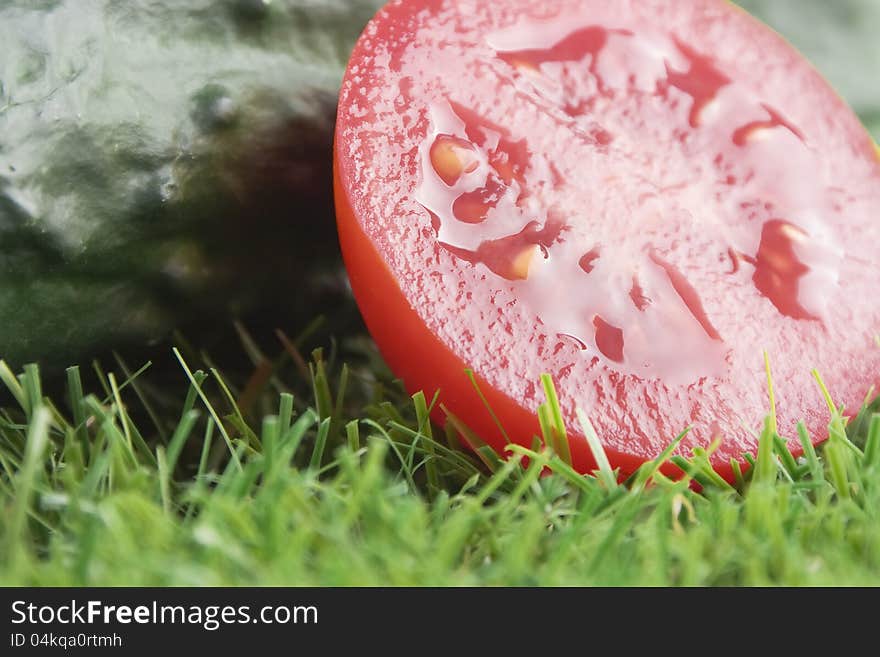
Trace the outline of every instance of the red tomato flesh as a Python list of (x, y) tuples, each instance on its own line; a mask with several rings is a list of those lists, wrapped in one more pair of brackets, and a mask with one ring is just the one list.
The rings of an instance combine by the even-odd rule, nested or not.
[(799, 454), (795, 425), (802, 418), (817, 441), (826, 436), (830, 415), (810, 370), (818, 368), (838, 402), (855, 411), (880, 376), (880, 305), (875, 294), (880, 276), (880, 170), (873, 143), (853, 113), (807, 62), (773, 31), (723, 0), (607, 2), (603, 0), (412, 0), (389, 3), (369, 24), (352, 55), (341, 92), (335, 147), (335, 187), (340, 238), (353, 289), (369, 329), (389, 364), (411, 390), (440, 391), (440, 401), (501, 452), (506, 441), (464, 372), (470, 368), (510, 439), (528, 446), (539, 431), (534, 411), (544, 400), (538, 377), (550, 372), (557, 386), (575, 467), (586, 473), (595, 466), (574, 409), (586, 410), (614, 466), (627, 473), (657, 454), (688, 426), (679, 453), (723, 439), (710, 460), (728, 478), (732, 461), (754, 452), (769, 404), (762, 352), (771, 356), (780, 432)]

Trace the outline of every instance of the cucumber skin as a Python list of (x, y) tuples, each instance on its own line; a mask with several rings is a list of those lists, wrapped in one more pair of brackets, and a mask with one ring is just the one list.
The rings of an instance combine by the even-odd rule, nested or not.
[(351, 47), (381, 0), (226, 0), (126, 0), (15, 0), (0, 7), (0, 252), (0, 356), (16, 366), (31, 360), (59, 366), (128, 343), (145, 343), (195, 319), (215, 318), (220, 321), (257, 309), (282, 319), (309, 312), (318, 280), (338, 270), (331, 186), (332, 138), (338, 88)]

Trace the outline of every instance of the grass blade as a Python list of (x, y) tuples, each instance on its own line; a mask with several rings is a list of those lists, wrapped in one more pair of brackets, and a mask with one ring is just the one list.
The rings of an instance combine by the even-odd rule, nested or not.
[(8, 544), (6, 552), (10, 561), (15, 562), (19, 557), (22, 546), (22, 538), (25, 534), (27, 518), (30, 511), (34, 492), (36, 490), (44, 453), (49, 443), (50, 413), (45, 407), (39, 405), (33, 408), (32, 420), (28, 428), (22, 465), (15, 479), (15, 492), (7, 537)]
[(232, 462), (239, 471), (242, 470), (242, 465), (231, 439), (218, 415), (191, 371), (190, 370), (177, 348), (173, 348), (173, 352), (177, 358), (192, 385), (213, 419), (216, 426), (220, 432), (228, 448)]
[(561, 408), (552, 378), (549, 374), (541, 374), (541, 380), (546, 398), (546, 413), (545, 424), (549, 424), (549, 436), (551, 440), (550, 445), (556, 454), (567, 464), (571, 464), (571, 454), (566, 429), (563, 418)]
[(616, 475), (612, 468), (599, 438), (593, 426), (585, 412), (581, 409), (577, 408), (576, 413), (593, 456), (598, 468), (596, 476), (604, 485), (609, 490), (616, 488), (618, 484)]
[(864, 459), (866, 468), (870, 468), (880, 466), (880, 412), (872, 416), (869, 427), (865, 444)]

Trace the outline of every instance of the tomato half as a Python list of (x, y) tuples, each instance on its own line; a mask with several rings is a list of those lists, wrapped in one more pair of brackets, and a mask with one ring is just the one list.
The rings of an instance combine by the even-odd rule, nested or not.
[(580, 406), (590, 416), (613, 464), (626, 473), (657, 454), (688, 426), (681, 453), (723, 439), (711, 459), (721, 474), (731, 476), (730, 460), (754, 452), (769, 404), (762, 352), (769, 353), (776, 387), (779, 429), (798, 453), (795, 425), (802, 418), (816, 440), (826, 436), (830, 413), (810, 373), (818, 368), (838, 402), (856, 410), (880, 374), (880, 307), (876, 294), (880, 273), (880, 170), (873, 143), (853, 113), (811, 66), (775, 32), (723, 0), (605, 2), (601, 0), (407, 0), (389, 3), (369, 24), (350, 59), (340, 98), (335, 149), (335, 186), (340, 239), (354, 292), (369, 329), (391, 367), (411, 390), (440, 391), (441, 401), (499, 451), (506, 441), (464, 372), (470, 368), (510, 439), (528, 445), (538, 432), (535, 410), (544, 400), (538, 377), (549, 372), (557, 385), (575, 467), (586, 472), (595, 466), (574, 410)]

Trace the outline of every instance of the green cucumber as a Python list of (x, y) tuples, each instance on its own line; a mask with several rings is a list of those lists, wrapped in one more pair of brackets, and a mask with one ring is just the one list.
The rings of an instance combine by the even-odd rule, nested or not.
[(126, 342), (151, 340), (192, 319), (226, 318), (258, 307), (283, 315), (302, 302), (320, 268), (337, 266), (331, 187), (331, 145), (337, 90), (352, 45), (381, 0), (54, 0), (7, 0), (0, 8), (0, 356), (16, 364), (35, 359), (60, 365)]

